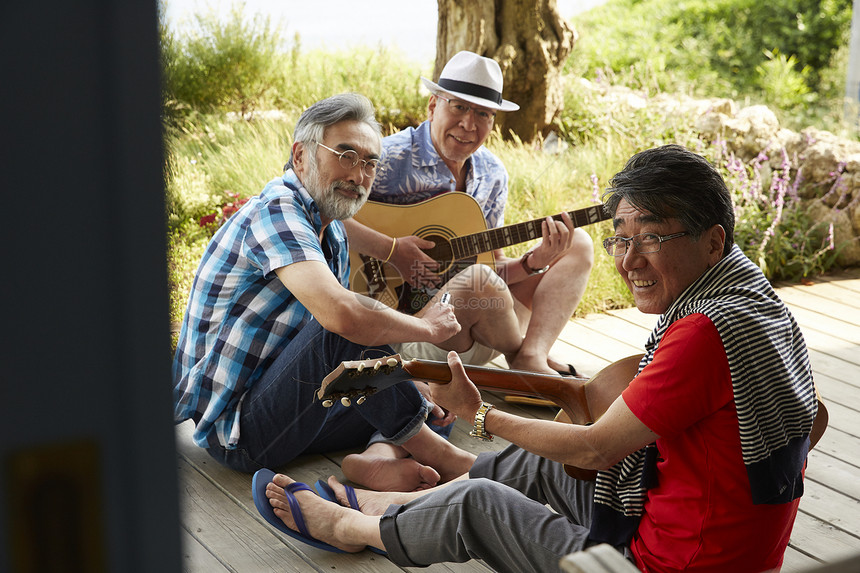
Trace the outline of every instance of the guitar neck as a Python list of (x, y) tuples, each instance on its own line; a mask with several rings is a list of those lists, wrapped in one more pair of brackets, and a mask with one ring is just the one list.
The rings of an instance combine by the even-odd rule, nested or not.
[[(536, 239), (542, 237), (541, 226), (545, 218), (541, 218), (525, 222), (487, 230), (458, 237), (450, 241), (455, 261), (473, 257), (480, 254)], [(576, 228), (606, 220), (610, 218), (601, 205), (589, 207), (567, 212)], [(551, 217), (556, 220), (561, 221), (563, 217), (559, 214)]]
[[(481, 389), (502, 392), (509, 395), (534, 396), (550, 400), (558, 404), (575, 423), (585, 424), (593, 421), (588, 405), (585, 390), (587, 379), (540, 374), (531, 372), (465, 365), (466, 374)], [(451, 381), (451, 373), (447, 362), (418, 359), (402, 362), (403, 369), (416, 378), (443, 384)]]

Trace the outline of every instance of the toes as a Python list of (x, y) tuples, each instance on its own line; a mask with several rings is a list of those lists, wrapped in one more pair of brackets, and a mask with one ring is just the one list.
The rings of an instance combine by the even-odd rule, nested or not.
[(327, 482), (334, 492), (338, 504), (344, 507), (351, 507), (346, 490), (345, 486), (336, 479), (335, 476), (330, 476)]
[(435, 486), (441, 478), (440, 474), (433, 468), (429, 466), (423, 465), (418, 467), (418, 474), (419, 478), (423, 484), (429, 484), (428, 488), (429, 487)]
[(283, 474), (275, 474), (273, 478), (273, 483), (282, 488), (284, 488), (294, 482), (296, 481)]

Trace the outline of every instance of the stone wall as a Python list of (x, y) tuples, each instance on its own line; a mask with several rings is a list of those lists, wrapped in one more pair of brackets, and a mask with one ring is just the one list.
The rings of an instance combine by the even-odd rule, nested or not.
[(701, 100), (680, 96), (661, 95), (647, 99), (625, 89), (606, 89), (584, 82), (584, 86), (599, 98), (613, 107), (624, 107), (636, 109), (647, 107), (668, 117), (675, 117), (681, 114), (692, 119), (696, 130), (704, 141), (724, 143), (728, 151), (747, 164), (763, 154), (767, 156), (770, 170), (782, 169), (784, 149), (792, 164), (791, 177), (800, 179), (798, 190), (803, 205), (814, 221), (834, 225), (834, 243), (839, 250), (837, 260), (839, 266), (860, 266), (860, 143), (811, 127), (805, 129), (798, 133), (781, 127), (774, 113), (767, 107), (758, 105), (741, 108), (732, 100), (724, 99)]
[(721, 139), (725, 141), (728, 149), (741, 159), (750, 160), (763, 151), (768, 155), (771, 169), (778, 169), (783, 161), (781, 152), (783, 148), (794, 165), (792, 177), (801, 176), (798, 191), (813, 221), (834, 224), (834, 244), (839, 247), (837, 264), (841, 266), (860, 265), (860, 167), (860, 143), (835, 136), (829, 132), (810, 127), (798, 132), (780, 128), (777, 118), (771, 110), (764, 106), (751, 106), (734, 111), (735, 106), (731, 102), (718, 109), (709, 109), (699, 115), (696, 126), (702, 137), (711, 140)]

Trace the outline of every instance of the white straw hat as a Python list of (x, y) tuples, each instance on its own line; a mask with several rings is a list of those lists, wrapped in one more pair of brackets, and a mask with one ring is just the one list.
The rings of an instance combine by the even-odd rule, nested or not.
[(471, 103), (481, 106), (502, 111), (514, 111), (520, 109), (518, 104), (502, 99), (503, 77), (500, 67), (496, 61), (468, 51), (461, 51), (454, 55), (443, 68), (437, 84), (423, 77), (421, 79), (427, 88), (433, 93), (445, 92)]

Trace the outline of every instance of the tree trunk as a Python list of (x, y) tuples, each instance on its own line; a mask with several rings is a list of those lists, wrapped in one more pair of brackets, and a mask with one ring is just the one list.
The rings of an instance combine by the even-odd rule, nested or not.
[(505, 138), (510, 139), (514, 135), (524, 141), (532, 141), (537, 135), (547, 135), (563, 106), (561, 79), (562, 68), (573, 47), (576, 37), (575, 31), (558, 13), (556, 0), (438, 0), (437, 44), (434, 79), (438, 78), (446, 62), (459, 51), (468, 50), (496, 60), (500, 65), (504, 75), (504, 98), (520, 105), (520, 111), (498, 114), (496, 123)]

